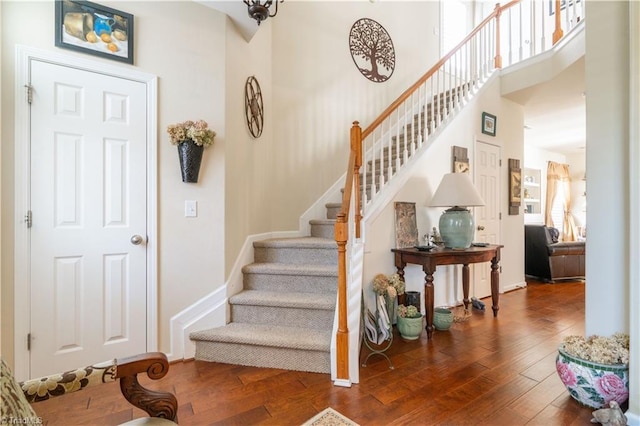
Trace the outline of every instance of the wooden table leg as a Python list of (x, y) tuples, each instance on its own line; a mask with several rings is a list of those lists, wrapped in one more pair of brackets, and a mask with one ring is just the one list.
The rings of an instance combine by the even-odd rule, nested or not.
[(435, 328), (433, 324), (434, 302), (434, 296), (433, 273), (425, 269), (425, 292), (424, 296), (425, 302), (425, 308), (426, 324), (427, 338), (431, 339)]
[(469, 264), (463, 264), (462, 271), (462, 279), (463, 297), (464, 309), (468, 311), (470, 302), (469, 295)]
[(500, 258), (496, 257), (491, 260), (491, 290), (492, 304), (493, 316), (497, 318), (499, 307), (499, 268), (498, 264)]

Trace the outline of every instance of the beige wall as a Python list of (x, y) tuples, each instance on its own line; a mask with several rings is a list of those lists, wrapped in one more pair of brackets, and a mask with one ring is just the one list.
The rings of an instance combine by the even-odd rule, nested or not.
[[(169, 318), (224, 283), (225, 250), (224, 246), (225, 120), (225, 60), (226, 54), (225, 37), (226, 17), (220, 13), (192, 2), (100, 2), (135, 15), (135, 69), (158, 76), (158, 220), (159, 228), (158, 287), (158, 313), (159, 349), (169, 351)], [(1, 1), (0, 6), (2, 22), (2, 142), (1, 146), (2, 172), (1, 184), (2, 196), (2, 235), (11, 237), (2, 239), (2, 352), (11, 362), (13, 357), (13, 236), (14, 210), (13, 171), (14, 149), (13, 145), (15, 44), (19, 44), (100, 61), (115, 62), (53, 47), (53, 33), (54, 1), (27, 2)], [(214, 146), (206, 150), (198, 184), (184, 184), (181, 180), (176, 148), (169, 143), (165, 130), (167, 125), (188, 119), (205, 119), (218, 134)], [(198, 218), (184, 218), (184, 200), (198, 200)]]
[[(233, 25), (228, 26), (226, 34), (227, 51), (226, 56), (226, 111), (227, 145), (225, 151), (225, 232), (226, 274), (227, 278), (247, 236), (271, 231), (271, 205), (277, 201), (273, 194), (275, 169), (273, 163), (276, 152), (273, 135), (274, 123), (278, 118), (273, 105), (271, 44), (272, 46), (272, 19), (267, 19), (261, 26), (250, 42), (246, 42), (235, 29)], [(251, 76), (257, 77), (261, 89), (265, 114), (263, 133), (259, 138), (254, 139), (247, 128), (245, 110), (245, 89), (246, 79)]]
[[(403, 91), (429, 69), (439, 58), (439, 42), (432, 29), (439, 25), (439, 2), (344, 2), (338, 3), (313, 1), (284, 3), (273, 31), (273, 75), (274, 109), (278, 115), (274, 125), (274, 145), (278, 154), (274, 159), (272, 171), (275, 180), (271, 198), (279, 201), (270, 203), (274, 230), (296, 230), (299, 216), (346, 171), (349, 148), (349, 130), (353, 121), (358, 119), (364, 127), (379, 114)], [(355, 21), (365, 17), (375, 20), (383, 26), (392, 38), (396, 54), (396, 68), (390, 79), (383, 83), (374, 83), (362, 76), (351, 58), (348, 41), (350, 29)]]

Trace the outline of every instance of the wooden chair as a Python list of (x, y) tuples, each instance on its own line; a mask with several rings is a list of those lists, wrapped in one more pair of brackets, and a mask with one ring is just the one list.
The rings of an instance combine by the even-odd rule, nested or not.
[(169, 369), (169, 362), (163, 353), (154, 352), (118, 359), (66, 372), (20, 382), (16, 382), (10, 370), (2, 359), (1, 364), (0, 380), (2, 399), (2, 420), (12, 424), (23, 424), (41, 421), (30, 404), (78, 391), (96, 385), (119, 380), (121, 392), (130, 404), (147, 412), (150, 417), (135, 419), (124, 424), (129, 425), (177, 425), (177, 401), (173, 393), (149, 390), (140, 385), (136, 374), (146, 372), (147, 376), (154, 380), (164, 377)]

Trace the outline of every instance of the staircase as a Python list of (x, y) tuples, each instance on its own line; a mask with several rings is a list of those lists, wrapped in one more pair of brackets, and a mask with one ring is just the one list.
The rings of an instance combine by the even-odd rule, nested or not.
[[(229, 298), (231, 322), (225, 326), (191, 333), (190, 338), (196, 342), (196, 359), (225, 363), (335, 374), (335, 384), (349, 387), (353, 378), (357, 381), (360, 315), (365, 242), (360, 232), (369, 212), (375, 212), (388, 201), (393, 191), (384, 191), (400, 171), (413, 157), (421, 155), (447, 124), (475, 95), (493, 73), (507, 63), (512, 64), (546, 49), (544, 22), (548, 14), (542, 2), (531, 2), (531, 16), (542, 16), (541, 41), (516, 50), (509, 42), (508, 55), (503, 59), (500, 49), (500, 20), (505, 18), (502, 28), (507, 29), (511, 41), (511, 9), (521, 12), (520, 1), (514, 0), (503, 6), (498, 5), (463, 41), (441, 59), (367, 127), (362, 130), (356, 120), (350, 131), (350, 151), (342, 204), (327, 204), (327, 219), (310, 221), (311, 235), (303, 238), (271, 239), (254, 242), (254, 262), (243, 268), (243, 291)], [(336, 316), (338, 325), (334, 340), (333, 329)], [(555, 18), (562, 14), (557, 1)], [(527, 42), (540, 38), (535, 31)], [(330, 370), (335, 359), (335, 372)]]
[(330, 349), (337, 296), (337, 252), (334, 237), (335, 217), (341, 205), (337, 204), (327, 204), (327, 219), (310, 220), (311, 236), (296, 238), (278, 238), (254, 242), (254, 262), (243, 267), (243, 291), (229, 298), (231, 322), (225, 326), (190, 333), (190, 339), (196, 343), (195, 359), (199, 360), (242, 365), (324, 373), (331, 373)]

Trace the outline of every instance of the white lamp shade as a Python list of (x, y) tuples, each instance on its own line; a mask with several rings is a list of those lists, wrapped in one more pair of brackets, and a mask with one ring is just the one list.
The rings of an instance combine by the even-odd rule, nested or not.
[(429, 205), (433, 207), (450, 207), (457, 206), (461, 207), (484, 206), (485, 202), (476, 189), (468, 173), (450, 173), (444, 175)]

